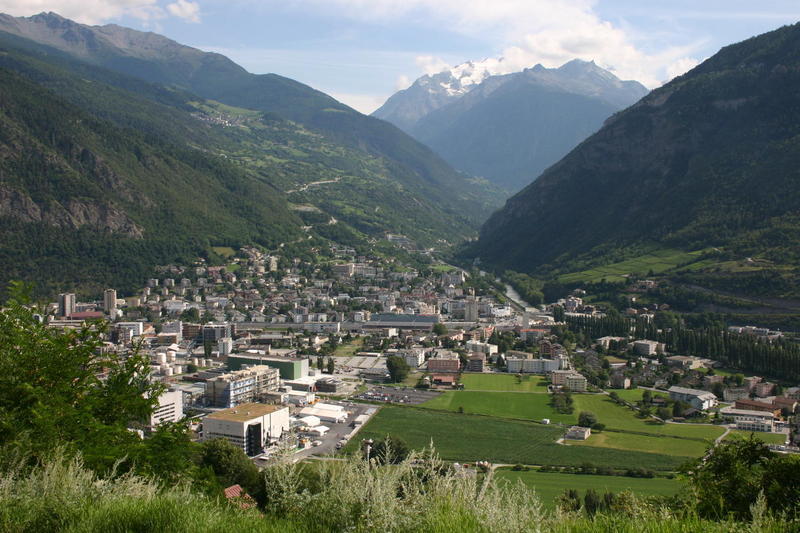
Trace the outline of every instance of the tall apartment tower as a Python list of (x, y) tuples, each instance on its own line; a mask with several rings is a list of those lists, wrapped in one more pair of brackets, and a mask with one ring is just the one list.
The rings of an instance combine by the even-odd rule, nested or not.
[(117, 293), (115, 289), (105, 289), (103, 297), (103, 305), (104, 311), (108, 314), (112, 314), (116, 311), (117, 307)]
[(73, 293), (60, 293), (58, 299), (58, 315), (61, 317), (66, 317), (76, 312), (76, 295)]

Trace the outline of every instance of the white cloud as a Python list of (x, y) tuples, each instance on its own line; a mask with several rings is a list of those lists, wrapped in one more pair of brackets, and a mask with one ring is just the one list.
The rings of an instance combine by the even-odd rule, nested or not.
[(337, 100), (364, 114), (368, 115), (381, 106), (386, 98), (380, 95), (357, 93), (344, 93), (329, 91), (324, 91)]
[(432, 75), (447, 69), (450, 65), (444, 60), (438, 57), (427, 55), (415, 57), (415, 64), (426, 74)]
[(64, 17), (86, 24), (99, 24), (118, 19), (126, 16), (138, 19), (149, 23), (164, 18), (169, 14), (194, 22), (199, 22), (199, 4), (188, 0), (178, 0), (166, 6), (166, 10), (159, 5), (158, 0), (0, 0), (0, 12), (16, 16), (28, 16), (43, 12), (54, 12)]
[(407, 75), (401, 75), (397, 77), (395, 84), (395, 90), (398, 91), (406, 89), (411, 85), (412, 81)]
[[(657, 52), (644, 52), (624, 30), (597, 16), (593, 9), (595, 0), (436, 0), (295, 0), (303, 4), (314, 3), (321, 9), (335, 9), (337, 13), (361, 20), (380, 21), (391, 21), (403, 16), (421, 23), (493, 42), (501, 52), (504, 61), (495, 65), (499, 73), (516, 71), (540, 63), (550, 68), (576, 58), (595, 61), (624, 79), (635, 79), (651, 87), (657, 86), (695, 64), (697, 60), (690, 54), (703, 43), (663, 48)], [(418, 62), (422, 72), (430, 74), (445, 69), (440, 59), (424, 55)]]
[(190, 22), (198, 23), (200, 22), (199, 11), (200, 8), (198, 3), (187, 0), (178, 0), (175, 2), (167, 5), (166, 8), (169, 13), (175, 16)]

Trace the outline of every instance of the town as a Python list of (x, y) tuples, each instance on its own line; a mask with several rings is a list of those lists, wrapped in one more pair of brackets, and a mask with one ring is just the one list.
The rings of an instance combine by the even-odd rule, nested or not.
[[(510, 463), (555, 468), (597, 461), (591, 450), (613, 450), (621, 453), (596, 466), (623, 470), (629, 458), (649, 472), (675, 470), (681, 460), (702, 455), (712, 443), (754, 432), (780, 453), (798, 453), (796, 415), (800, 392), (798, 385), (742, 373), (710, 358), (669, 352), (666, 343), (636, 336), (637, 327), (627, 326), (631, 334), (589, 338), (578, 325), (609, 319), (602, 306), (586, 303), (587, 293), (579, 289), (561, 300), (537, 307), (526, 304), (510, 286), (477, 269), (466, 270), (435, 261), (417, 270), (385, 255), (358, 255), (354, 249), (332, 245), (319, 264), (250, 247), (226, 250), (225, 265), (211, 265), (200, 258), (194, 265), (162, 265), (137, 293), (123, 296), (108, 288), (99, 301), (79, 301), (73, 293), (62, 293), (42, 318), (51, 328), (79, 328), (93, 324), (107, 324), (103, 351), (123, 358), (136, 351), (149, 357), (151, 378), (167, 386), (149, 420), (134, 429), (144, 438), (161, 423), (188, 419), (198, 440), (228, 439), (261, 466), (280, 450), (294, 454), (294, 460), (356, 451), (386, 435), (418, 445), (406, 419), (419, 414), (421, 429), (445, 457), (468, 464)], [(469, 414), (485, 415), (514, 427), (526, 419), (554, 445), (547, 456), (481, 448), (450, 450), (430, 425), (430, 416), (446, 421)], [(783, 333), (747, 326), (729, 328), (725, 333), (770, 344), (786, 337)], [(654, 324), (661, 309), (654, 305), (623, 310), (618, 319)], [(655, 285), (651, 280), (636, 280), (630, 288), (638, 294)], [(398, 411), (392, 405), (413, 406), (414, 410)], [(478, 428), (490, 419), (475, 419)]]

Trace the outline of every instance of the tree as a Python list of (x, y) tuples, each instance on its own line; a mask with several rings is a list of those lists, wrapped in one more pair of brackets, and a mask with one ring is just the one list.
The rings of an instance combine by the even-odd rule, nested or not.
[(438, 322), (433, 325), (433, 333), (440, 336), (442, 335), (446, 335), (448, 331), (446, 327), (443, 323), (439, 322)]
[(136, 351), (124, 358), (102, 352), (104, 323), (97, 323), (72, 331), (60, 331), (39, 322), (35, 315), (44, 313), (34, 307), (27, 307), (27, 287), (15, 285), (9, 289), (10, 298), (0, 309), (0, 445), (26, 450), (34, 462), (59, 447), (68, 453), (81, 452), (85, 465), (97, 471), (109, 471), (119, 460), (118, 471), (134, 468), (136, 456), (140, 454), (144, 442), (127, 427), (148, 419), (158, 397), (164, 389), (163, 384), (150, 382), (149, 359)]
[(241, 485), (249, 495), (259, 501), (263, 492), (263, 484), (258, 468), (239, 446), (234, 445), (226, 439), (216, 438), (202, 443), (198, 462), (201, 467), (207, 467), (211, 469), (223, 488), (236, 484)]
[(387, 435), (385, 438), (376, 440), (373, 444), (372, 448), (371, 457), (381, 464), (399, 464), (407, 458), (411, 450), (407, 443), (400, 438)]
[(397, 383), (403, 382), (409, 374), (410, 368), (403, 357), (393, 355), (388, 357), (386, 363), (390, 378), (391, 381)]
[(578, 419), (578, 425), (585, 427), (591, 427), (598, 423), (598, 419), (594, 413), (587, 411), (580, 411)]
[(773, 454), (764, 443), (751, 434), (749, 438), (721, 442), (715, 447), (704, 461), (699, 460), (689, 467), (691, 484), (696, 492), (695, 504), (702, 517), (723, 518), (731, 514), (740, 519), (749, 519), (751, 506), (762, 491), (767, 499), (769, 509), (775, 513), (785, 511), (791, 516), (800, 515), (800, 457)]
[(643, 404), (648, 405), (652, 403), (652, 394), (650, 390), (645, 389), (643, 393), (642, 400)]
[(335, 363), (333, 357), (329, 357), (327, 363), (327, 373), (330, 374), (334, 374), (335, 370)]
[(667, 420), (672, 417), (672, 412), (669, 408), (665, 407), (661, 407), (657, 409), (657, 416), (663, 420)]

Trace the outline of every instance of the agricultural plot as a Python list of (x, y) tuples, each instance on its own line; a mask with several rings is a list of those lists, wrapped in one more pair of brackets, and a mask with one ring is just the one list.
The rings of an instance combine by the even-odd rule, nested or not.
[(508, 469), (501, 469), (496, 472), (498, 482), (522, 483), (527, 487), (535, 491), (546, 508), (554, 508), (556, 500), (565, 490), (572, 489), (580, 490), (581, 494), (590, 488), (602, 493), (609, 492), (617, 493), (625, 491), (630, 491), (639, 496), (671, 496), (676, 494), (685, 486), (682, 482), (674, 479), (658, 478), (635, 478), (615, 476), (584, 475), (531, 471), (515, 471)]
[(645, 468), (655, 470), (673, 470), (684, 462), (684, 458), (661, 454), (605, 448), (595, 448), (589, 455), (583, 447), (559, 445), (555, 441), (563, 435), (560, 428), (527, 422), (484, 416), (442, 412), (415, 408), (386, 406), (361, 430), (358, 438), (349, 443), (345, 451), (356, 451), (362, 438), (380, 438), (390, 435), (402, 438), (413, 448), (420, 449), (432, 444), (443, 459), (457, 461), (485, 460), (496, 463), (576, 466), (589, 462), (597, 466), (607, 466), (617, 468)]
[(467, 391), (506, 391), (529, 392), (547, 393), (547, 382), (543, 376), (531, 375), (524, 375), (520, 378), (513, 374), (499, 374), (495, 373), (487, 374), (474, 374), (466, 373), (461, 375), (461, 381)]
[(549, 404), (551, 395), (543, 394), (533, 394), (514, 392), (451, 391), (449, 391), (436, 398), (425, 403), (423, 407), (433, 409), (440, 409), (471, 414), (479, 414), (505, 418), (512, 418), (541, 421), (544, 417), (558, 423), (573, 424), (577, 421), (577, 414), (568, 415), (556, 413)]
[(595, 432), (585, 441), (568, 441), (568, 445), (621, 449), (663, 454), (693, 458), (700, 457), (706, 450), (709, 442), (664, 436), (648, 436), (636, 434), (610, 431), (606, 430), (602, 432)]
[(680, 265), (685, 265), (699, 261), (706, 250), (701, 250), (689, 252), (673, 249), (662, 249), (623, 261), (582, 271), (563, 275), (558, 278), (561, 283), (588, 282), (597, 282), (605, 278), (608, 281), (612, 282), (624, 281), (628, 275), (633, 274), (645, 275), (651, 271), (657, 274), (676, 268)]
[(606, 395), (574, 395), (576, 416), (581, 411), (590, 411), (596, 414), (599, 421), (609, 428), (627, 431), (646, 433), (656, 435), (664, 435), (695, 439), (713, 440), (724, 433), (724, 429), (716, 426), (693, 424), (658, 424), (650, 420), (645, 420), (637, 418), (632, 410), (616, 404)]
[(601, 423), (605, 424), (607, 428), (631, 432), (686, 438), (705, 442), (709, 442), (723, 434), (724, 429), (716, 426), (693, 424), (659, 424), (654, 421), (637, 418), (632, 410), (616, 404), (607, 395), (595, 394), (573, 394), (575, 411), (571, 414), (558, 414), (549, 404), (550, 399), (549, 395), (530, 394), (511, 392), (450, 391), (422, 405), (426, 408), (437, 409), (499, 417), (541, 421), (545, 418), (550, 419), (552, 423), (576, 424), (581, 411), (592, 411)]

